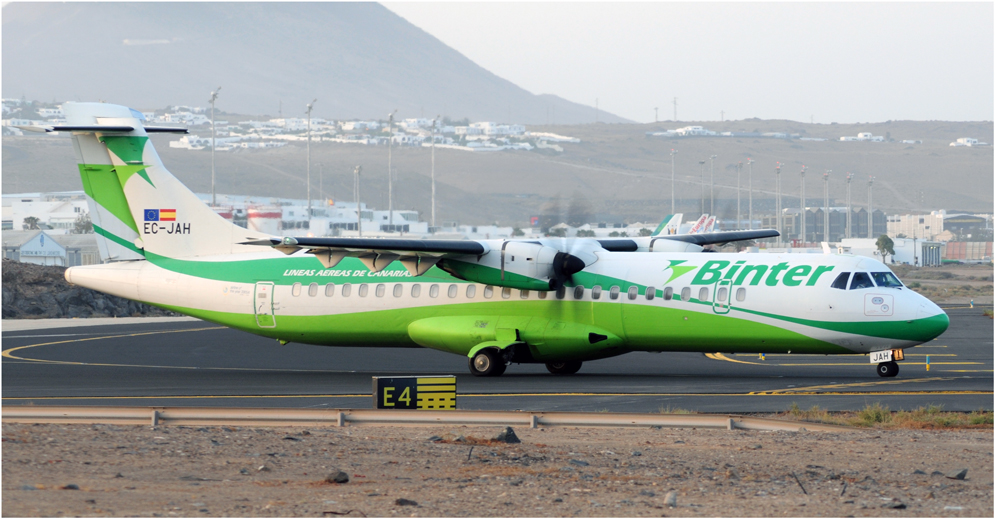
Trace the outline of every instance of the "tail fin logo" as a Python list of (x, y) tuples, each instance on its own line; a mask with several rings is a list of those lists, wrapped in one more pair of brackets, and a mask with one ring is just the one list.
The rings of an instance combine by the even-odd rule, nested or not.
[(169, 222), (176, 221), (176, 209), (146, 209), (144, 212), (144, 221), (149, 222), (159, 222), (157, 221)]

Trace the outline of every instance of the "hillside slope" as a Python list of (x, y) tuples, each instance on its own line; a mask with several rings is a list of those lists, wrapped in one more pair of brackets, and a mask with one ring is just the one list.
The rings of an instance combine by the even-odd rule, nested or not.
[[(399, 117), (432, 117), (437, 114), (458, 118), (524, 123), (573, 123), (594, 121), (596, 110), (552, 95), (535, 95), (491, 73), (379, 4), (340, 2), (276, 3), (178, 2), (68, 3), (16, 2), (2, 6), (3, 96), (51, 100), (104, 100), (141, 109), (160, 107), (170, 104), (205, 106), (212, 88), (223, 87), (217, 108), (228, 112), (278, 115), (281, 105), (285, 116), (301, 116), (306, 103), (318, 97), (314, 116), (329, 118), (383, 118), (396, 107)], [(622, 118), (601, 112), (600, 121), (623, 122)]]

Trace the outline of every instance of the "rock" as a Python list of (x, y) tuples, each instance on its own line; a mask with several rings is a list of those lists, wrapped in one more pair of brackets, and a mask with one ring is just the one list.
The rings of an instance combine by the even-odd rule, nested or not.
[(435, 435), (433, 435), (427, 439), (427, 441), (432, 442), (437, 442), (443, 440), (443, 438), (439, 436)]
[(249, 474), (249, 470), (245, 468), (241, 468), (239, 472), (243, 475), (247, 475)]
[(507, 443), (512, 444), (517, 443), (521, 443), (521, 440), (517, 436), (512, 428), (510, 426), (505, 428), (505, 430), (498, 434), (493, 440), (494, 441)]
[(678, 444), (684, 444), (685, 442), (681, 440), (677, 440), (673, 443)]
[(968, 468), (961, 468), (963, 469), (958, 469), (945, 474), (945, 477), (951, 479), (964, 480), (968, 472)]
[(271, 469), (265, 465), (262, 465), (257, 468), (257, 472), (269, 472)]
[(929, 475), (934, 476), (943, 476), (944, 474), (942, 472), (938, 471), (934, 471)]
[(286, 436), (281, 439), (285, 440), (297, 442), (301, 441), (301, 439), (291, 436)]
[(906, 509), (906, 505), (905, 504), (898, 501), (891, 501), (893, 502), (886, 503), (882, 505), (882, 508), (893, 509)]
[(349, 482), (349, 478), (348, 474), (342, 471), (331, 472), (326, 478), (325, 481), (329, 483), (343, 484)]
[(643, 454), (639, 451), (633, 451), (631, 454), (632, 456), (637, 457), (642, 455)]
[(676, 491), (671, 491), (666, 494), (664, 500), (664, 504), (672, 508), (677, 507), (677, 495)]
[(462, 435), (458, 435), (453, 441), (455, 443), (461, 443), (466, 442), (466, 438)]
[(552, 501), (555, 503), (562, 503), (563, 501), (563, 499), (561, 498), (556, 498)]
[(758, 444), (748, 447), (748, 448), (752, 450), (757, 450), (762, 449), (762, 445)]
[(915, 475), (926, 475), (926, 472), (917, 469), (912, 473)]
[(418, 503), (415, 501), (403, 498), (400, 498), (395, 501), (395, 505), (400, 506), (418, 506)]
[(571, 459), (568, 461), (572, 464), (580, 466), (589, 466), (589, 463), (585, 461), (573, 459)]
[(37, 490), (39, 489), (33, 485), (24, 485), (19, 488), (22, 490), (30, 491)]
[(118, 473), (113, 477), (116, 478), (124, 478), (124, 477), (122, 473)]
[(62, 487), (60, 487), (64, 490), (79, 490), (80, 488), (78, 485), (74, 484), (69, 484)]
[(642, 490), (639, 492), (639, 496), (640, 495), (648, 497), (655, 497), (655, 493), (649, 490)]

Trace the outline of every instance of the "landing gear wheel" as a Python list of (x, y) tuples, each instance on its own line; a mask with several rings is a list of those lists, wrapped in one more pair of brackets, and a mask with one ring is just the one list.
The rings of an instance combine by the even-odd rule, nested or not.
[(560, 362), (550, 362), (545, 364), (548, 371), (553, 374), (560, 375), (570, 375), (578, 372), (582, 365), (582, 361), (564, 361)]
[(884, 362), (877, 365), (877, 372), (879, 376), (888, 378), (897, 376), (899, 372), (899, 367), (897, 363), (893, 361), (888, 362)]
[(472, 375), (482, 377), (499, 376), (505, 372), (506, 368), (503, 357), (499, 351), (492, 349), (484, 349), (477, 353), (473, 358), (469, 359), (469, 369)]

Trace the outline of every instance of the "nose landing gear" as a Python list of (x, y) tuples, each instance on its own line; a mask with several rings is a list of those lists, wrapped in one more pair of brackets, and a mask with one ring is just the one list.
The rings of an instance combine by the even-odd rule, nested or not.
[(877, 372), (879, 376), (887, 378), (895, 377), (899, 372), (899, 367), (897, 363), (898, 362), (890, 361), (877, 364)]

